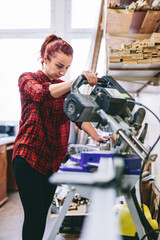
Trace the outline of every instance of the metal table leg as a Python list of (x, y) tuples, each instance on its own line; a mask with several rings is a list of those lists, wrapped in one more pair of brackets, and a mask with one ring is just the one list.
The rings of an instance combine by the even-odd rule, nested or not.
[(57, 233), (58, 233), (62, 223), (67, 212), (70, 205), (75, 194), (75, 190), (76, 190), (74, 186), (73, 186), (69, 188), (71, 189), (70, 190), (65, 200), (61, 210), (58, 217), (57, 218), (53, 228), (49, 236), (48, 240), (54, 240), (56, 237)]

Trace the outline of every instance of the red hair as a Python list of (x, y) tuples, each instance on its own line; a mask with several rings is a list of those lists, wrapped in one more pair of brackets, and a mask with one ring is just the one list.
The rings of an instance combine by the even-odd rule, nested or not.
[(65, 41), (61, 38), (56, 36), (57, 35), (52, 34), (52, 35), (47, 36), (41, 47), (40, 53), (41, 55), (41, 62), (43, 66), (44, 58), (46, 56), (49, 61), (53, 55), (54, 56), (56, 52), (63, 52), (64, 54), (73, 56), (73, 48)]

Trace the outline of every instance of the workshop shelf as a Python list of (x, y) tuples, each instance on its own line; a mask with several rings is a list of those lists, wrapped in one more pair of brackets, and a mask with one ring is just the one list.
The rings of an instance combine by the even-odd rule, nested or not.
[(103, 30), (106, 26), (106, 29), (105, 29), (107, 34), (118, 34), (137, 33), (146, 34), (153, 33), (159, 27), (160, 21), (159, 23), (160, 17), (160, 11), (158, 10), (145, 10), (141, 11), (129, 9), (107, 9), (106, 25), (105, 27), (105, 14), (103, 14), (102, 27)]

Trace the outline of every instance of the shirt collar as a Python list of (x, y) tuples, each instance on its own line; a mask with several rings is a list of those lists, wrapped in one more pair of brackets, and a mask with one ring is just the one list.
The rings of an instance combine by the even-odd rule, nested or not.
[(37, 73), (40, 78), (43, 79), (44, 83), (45, 82), (57, 83), (64, 82), (60, 79), (56, 80), (52, 80), (52, 82), (42, 70), (38, 70)]
[(47, 76), (42, 70), (38, 70), (37, 73), (40, 77), (42, 79), (43, 79), (44, 82), (50, 82), (50, 80)]
[(48, 77), (42, 70), (38, 70), (37, 73), (41, 79), (45, 82), (49, 82), (53, 83), (57, 82), (61, 82), (60, 78), (59, 80), (53, 80), (51, 81)]

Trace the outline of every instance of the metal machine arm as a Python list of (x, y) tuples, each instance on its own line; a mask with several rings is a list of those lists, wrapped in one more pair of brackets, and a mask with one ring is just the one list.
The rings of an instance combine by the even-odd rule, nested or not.
[[(71, 90), (71, 94), (66, 97), (64, 104), (64, 111), (71, 121), (76, 122), (81, 122), (85, 121), (96, 122), (99, 124), (103, 125), (102, 128), (107, 129), (107, 125), (110, 131), (112, 131), (116, 133), (120, 136), (119, 145), (117, 144), (116, 148), (111, 150), (117, 153), (124, 153), (129, 146), (140, 158), (140, 159), (144, 161), (149, 151), (144, 146), (142, 143), (136, 136), (141, 128), (141, 125), (144, 119), (145, 115), (145, 110), (141, 108), (134, 114), (131, 113), (134, 108), (134, 99), (110, 76), (105, 76), (101, 78), (98, 78), (98, 84), (93, 90), (90, 95), (81, 94), (79, 90), (80, 86), (88, 83), (84, 76), (79, 76), (72, 86)], [(128, 99), (133, 101), (132, 103), (127, 101)]]

